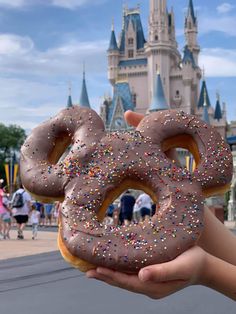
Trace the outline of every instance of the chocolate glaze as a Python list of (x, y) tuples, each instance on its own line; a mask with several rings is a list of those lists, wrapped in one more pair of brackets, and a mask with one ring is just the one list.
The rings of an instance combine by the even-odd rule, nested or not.
[[(60, 233), (64, 244), (71, 254), (90, 263), (127, 272), (136, 272), (144, 266), (171, 260), (195, 244), (201, 233), (203, 226), (203, 194), (209, 194), (229, 184), (232, 176), (232, 157), (229, 147), (213, 128), (193, 116), (174, 110), (169, 110), (153, 113), (145, 117), (134, 132), (105, 134), (103, 121), (94, 111), (78, 107), (62, 110), (60, 114), (36, 128), (29, 137), (22, 148), (21, 161), (21, 176), (23, 184), (31, 193), (49, 199), (64, 198), (60, 215), (61, 224)], [(148, 221), (126, 227), (109, 227), (102, 224), (98, 218), (100, 209), (111, 192), (117, 189), (126, 181), (142, 183), (158, 201), (158, 212)], [(173, 137), (190, 143), (182, 143), (181, 147), (198, 148), (195, 154), (199, 161), (196, 170), (191, 173), (168, 158), (165, 154), (165, 150), (176, 146), (174, 141), (168, 141)], [(63, 161), (57, 161), (68, 142), (71, 142), (71, 149)], [(63, 143), (60, 148), (60, 137)]]

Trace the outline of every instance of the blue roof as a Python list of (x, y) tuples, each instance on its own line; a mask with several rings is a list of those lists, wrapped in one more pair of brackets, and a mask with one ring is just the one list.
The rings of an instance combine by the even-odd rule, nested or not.
[(80, 99), (79, 105), (83, 107), (91, 108), (90, 105), (89, 99), (88, 96), (86, 84), (85, 77), (85, 71), (83, 74), (83, 78), (82, 87)]
[(116, 82), (114, 89), (114, 93), (111, 107), (110, 108), (108, 115), (108, 124), (110, 124), (114, 111), (115, 110), (118, 98), (119, 98), (122, 100), (123, 108), (124, 112), (128, 110), (130, 110), (134, 111), (135, 107), (132, 101), (132, 96), (128, 82), (118, 82), (117, 84)]
[(230, 136), (232, 137), (228, 137), (227, 140), (228, 144), (231, 145), (235, 145), (236, 143), (236, 136)]
[(199, 99), (198, 104), (198, 108), (203, 107), (204, 105), (204, 93), (206, 93), (206, 104), (208, 108), (211, 106), (210, 100), (206, 84), (206, 82), (207, 81), (203, 80), (201, 90)]
[(136, 31), (136, 35), (137, 49), (143, 49), (146, 42), (140, 16), (140, 14), (136, 12), (134, 13), (129, 13), (124, 16), (124, 29), (122, 29), (120, 44), (120, 52), (124, 52), (125, 50), (125, 33), (128, 29), (130, 21), (131, 22), (135, 31)]
[(165, 110), (169, 109), (164, 93), (164, 91), (160, 74), (157, 74), (156, 82), (155, 83), (154, 88), (154, 92), (152, 102), (149, 110), (150, 112), (154, 111)]
[(215, 110), (214, 117), (214, 119), (218, 120), (218, 121), (222, 119), (222, 112), (219, 99), (217, 99)]
[(113, 29), (111, 32), (110, 44), (109, 45), (108, 51), (113, 50), (118, 50), (118, 47), (116, 39), (115, 32)]
[(69, 95), (67, 103), (67, 108), (69, 108), (73, 106), (72, 99), (71, 95)]
[(120, 42), (119, 49), (121, 53), (124, 53), (125, 51), (125, 31), (123, 28), (121, 34), (120, 38)]
[(194, 68), (196, 67), (196, 65), (193, 55), (192, 51), (189, 49), (187, 45), (184, 48), (184, 54), (182, 62), (185, 63), (189, 63), (187, 62), (191, 63)]
[(196, 23), (196, 17), (194, 11), (193, 1), (191, 0), (189, 0), (188, 13), (188, 15), (192, 17), (194, 24)]
[(209, 113), (208, 112), (208, 108), (205, 104), (203, 107), (203, 111), (202, 120), (207, 123), (210, 124)]
[(133, 66), (142, 65), (147, 65), (148, 62), (146, 58), (141, 58), (143, 59), (134, 59), (122, 61), (119, 62), (119, 67)]

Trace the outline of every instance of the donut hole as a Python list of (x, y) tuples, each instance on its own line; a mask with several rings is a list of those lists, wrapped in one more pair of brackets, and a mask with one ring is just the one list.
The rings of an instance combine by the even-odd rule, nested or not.
[(168, 159), (169, 159), (178, 166), (182, 167), (186, 167), (190, 172), (193, 172), (196, 167), (200, 162), (200, 155), (199, 151), (198, 146), (194, 139), (191, 135), (186, 134), (182, 134), (182, 135), (175, 136), (164, 140), (161, 145), (162, 145), (162, 148), (166, 155)]
[(51, 151), (48, 156), (48, 161), (52, 164), (56, 164), (61, 158), (61, 160), (65, 158), (69, 151), (69, 149), (72, 143), (72, 138), (69, 134), (65, 132), (60, 132), (54, 141), (53, 149)]
[[(98, 219), (102, 222), (107, 225), (113, 225), (115, 226), (141, 222), (152, 217), (156, 212), (156, 204), (158, 204), (157, 196), (153, 193), (151, 189), (141, 183), (130, 180), (125, 180), (120, 186), (113, 190), (109, 191), (109, 197), (106, 198), (98, 214)], [(120, 201), (123, 195), (130, 195), (134, 197), (136, 202), (139, 196), (144, 193), (150, 195), (152, 208), (150, 208), (150, 214), (146, 209), (146, 212), (143, 208), (142, 212), (140, 206), (138, 212), (133, 211), (132, 216), (129, 210), (125, 212), (121, 212), (120, 207)], [(125, 192), (129, 191), (129, 193)]]

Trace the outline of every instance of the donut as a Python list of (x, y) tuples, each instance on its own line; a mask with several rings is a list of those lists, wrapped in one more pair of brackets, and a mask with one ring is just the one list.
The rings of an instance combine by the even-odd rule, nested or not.
[[(35, 128), (22, 146), (20, 166), (21, 178), (24, 187), (37, 199), (43, 202), (51, 202), (57, 200), (62, 202), (59, 218), (58, 244), (63, 257), (75, 267), (83, 271), (102, 266), (128, 273), (136, 273), (144, 266), (170, 261), (197, 243), (204, 226), (203, 218), (205, 197), (226, 192), (229, 188), (232, 175), (232, 156), (229, 147), (215, 129), (195, 116), (186, 114), (182, 111), (168, 110), (152, 113), (144, 118), (134, 131), (106, 133), (103, 122), (96, 112), (90, 109), (76, 106), (63, 110), (59, 114)], [(149, 220), (127, 226), (107, 226), (102, 223), (107, 207), (123, 192), (129, 188), (145, 191), (157, 205), (156, 213)], [(191, 172), (168, 157), (167, 150), (179, 147), (187, 149), (193, 154), (197, 168)]]

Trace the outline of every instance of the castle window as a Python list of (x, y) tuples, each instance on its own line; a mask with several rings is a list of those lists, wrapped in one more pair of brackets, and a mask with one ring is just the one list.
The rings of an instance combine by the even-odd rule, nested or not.
[(128, 50), (128, 58), (133, 58), (134, 56), (134, 51), (132, 50)]
[(179, 90), (176, 90), (176, 95), (178, 98), (180, 94)]
[(132, 95), (132, 101), (135, 106), (136, 106), (137, 102), (137, 95), (138, 94), (134, 93)]
[(132, 38), (128, 38), (128, 45), (133, 45), (134, 43), (134, 39)]
[(158, 35), (155, 35), (155, 41), (158, 41)]

